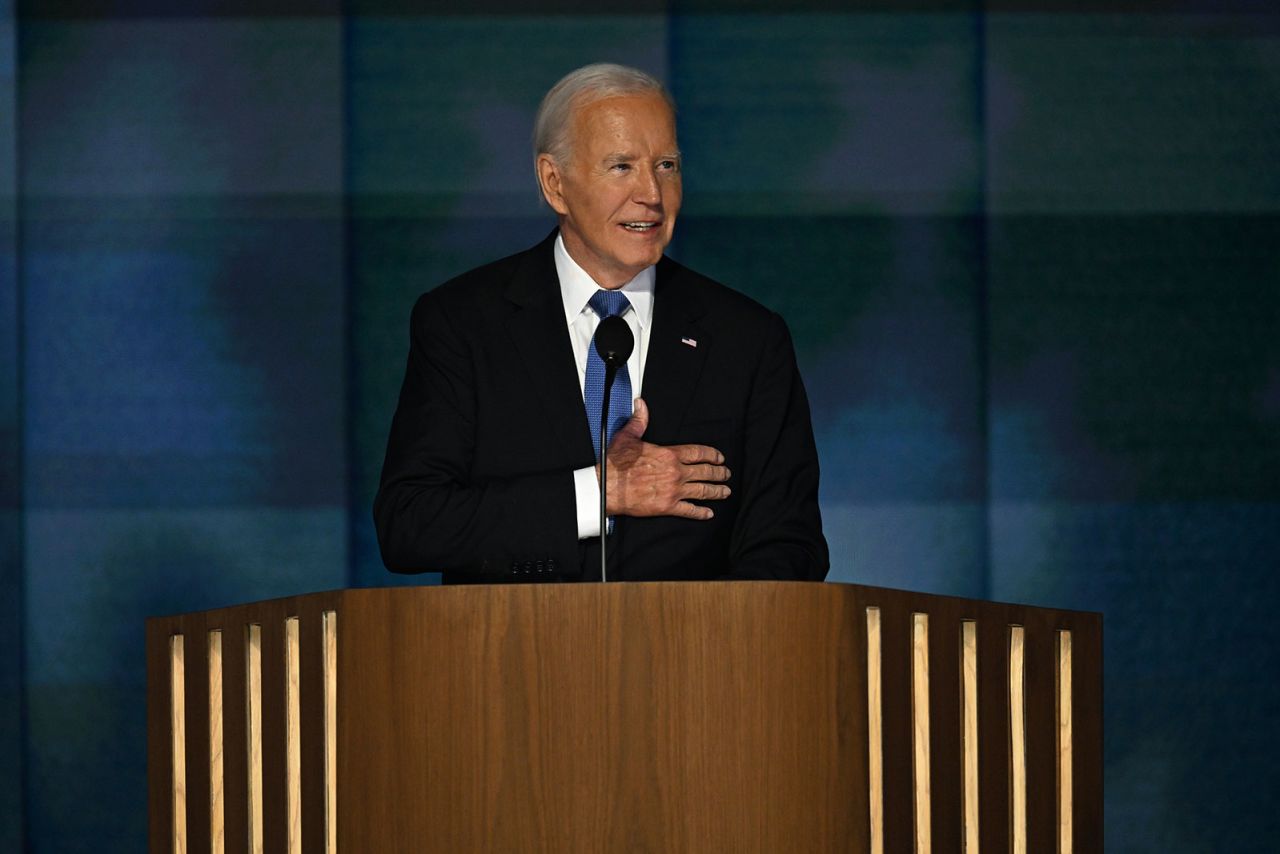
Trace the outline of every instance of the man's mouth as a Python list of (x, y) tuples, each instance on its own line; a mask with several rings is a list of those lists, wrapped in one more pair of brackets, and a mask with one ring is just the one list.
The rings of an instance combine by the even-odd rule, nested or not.
[(647, 232), (657, 227), (659, 223), (655, 222), (625, 222), (620, 224), (627, 230), (635, 232)]

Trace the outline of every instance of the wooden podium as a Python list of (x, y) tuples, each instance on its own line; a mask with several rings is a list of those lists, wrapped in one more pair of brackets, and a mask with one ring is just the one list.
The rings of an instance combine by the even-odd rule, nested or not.
[(303, 852), (355, 854), (495, 852), (1100, 852), (1102, 848), (1101, 616), (832, 583), (713, 582), (425, 587), (335, 591), (147, 621), (150, 851), (158, 852)]

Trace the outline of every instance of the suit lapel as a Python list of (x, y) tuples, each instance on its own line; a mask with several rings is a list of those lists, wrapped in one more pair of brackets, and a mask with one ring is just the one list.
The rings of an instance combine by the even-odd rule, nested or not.
[(714, 343), (712, 331), (704, 322), (705, 307), (691, 281), (684, 274), (684, 269), (664, 256), (657, 266), (655, 282), (654, 317), (644, 372), (642, 395), (650, 409), (651, 417), (647, 438), (659, 443), (676, 435), (697, 387), (707, 355)]
[(572, 458), (584, 466), (594, 461), (594, 453), (584, 409), (574, 356), (567, 329), (553, 255), (555, 231), (549, 238), (526, 255), (524, 261), (514, 274), (506, 293), (511, 308), (506, 327), (521, 366), (544, 405), (542, 411), (534, 415), (551, 428), (562, 447), (570, 450)]

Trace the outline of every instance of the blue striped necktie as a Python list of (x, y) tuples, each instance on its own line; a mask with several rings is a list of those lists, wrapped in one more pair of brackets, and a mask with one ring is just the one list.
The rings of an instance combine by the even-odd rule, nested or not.
[[(603, 400), (606, 368), (596, 349), (594, 336), (588, 351), (584, 396), (585, 406), (597, 462), (601, 457), (600, 438), (600, 419)], [(611, 390), (610, 403), (607, 419), (608, 431), (606, 446), (620, 427), (624, 425), (631, 415), (633, 402), (631, 384), (628, 368), (624, 362), (616, 372)], [(601, 319), (610, 316), (623, 314), (631, 305), (623, 292), (601, 289), (590, 299), (589, 304)]]

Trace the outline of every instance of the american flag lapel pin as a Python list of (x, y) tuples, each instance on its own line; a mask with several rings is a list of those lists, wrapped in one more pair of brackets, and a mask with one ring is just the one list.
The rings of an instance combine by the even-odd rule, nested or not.
[(695, 338), (689, 337), (682, 337), (680, 342), (692, 348), (697, 348), (697, 342)]

